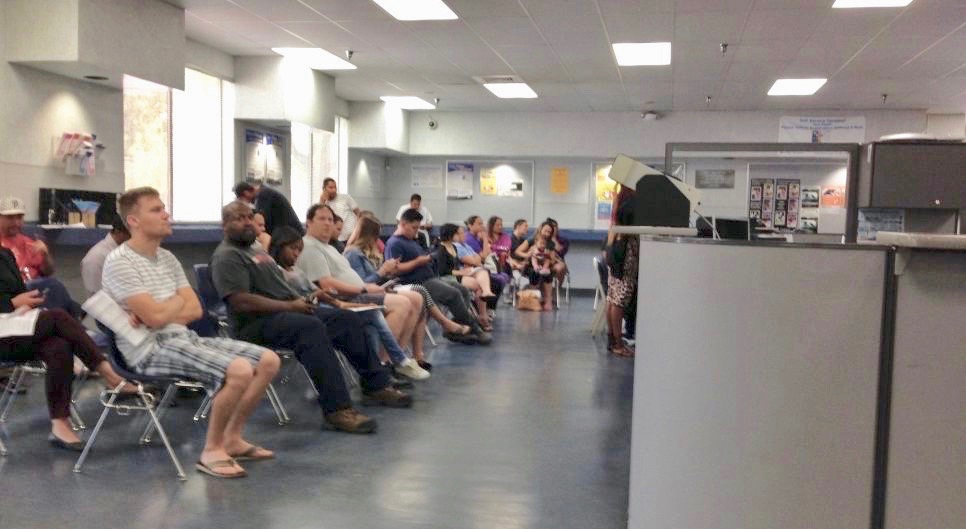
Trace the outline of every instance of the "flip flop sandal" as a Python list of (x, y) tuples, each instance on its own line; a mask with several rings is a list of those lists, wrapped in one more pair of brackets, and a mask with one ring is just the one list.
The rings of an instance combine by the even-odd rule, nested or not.
[(245, 477), (247, 476), (247, 472), (243, 471), (236, 474), (224, 474), (218, 473), (215, 469), (235, 466), (236, 462), (232, 459), (228, 459), (209, 462), (211, 463), (206, 464), (201, 461), (197, 461), (195, 467), (198, 471), (211, 476), (224, 479), (231, 479)]
[(241, 453), (236, 455), (231, 455), (231, 457), (237, 461), (257, 461), (261, 460), (274, 459), (274, 454), (257, 456), (256, 453), (260, 450), (268, 450), (260, 446), (252, 445), (248, 449)]

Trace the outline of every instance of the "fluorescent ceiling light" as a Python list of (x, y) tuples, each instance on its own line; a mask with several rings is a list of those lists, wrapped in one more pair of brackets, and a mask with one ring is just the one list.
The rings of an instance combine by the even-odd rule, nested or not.
[(459, 17), (441, 0), (372, 0), (395, 18), (401, 21), (436, 20), (453, 20)]
[(272, 51), (292, 60), (296, 61), (310, 68), (317, 70), (339, 70), (356, 69), (356, 66), (337, 56), (329, 52), (319, 48), (292, 48), (281, 47), (277, 48), (272, 48)]
[(914, 0), (836, 0), (832, 7), (835, 8), (864, 8), (887, 7), (904, 7), (910, 4)]
[(814, 95), (828, 80), (824, 78), (816, 78), (814, 79), (777, 79), (768, 92), (768, 96)]
[(420, 98), (413, 96), (381, 96), (380, 99), (386, 103), (406, 110), (431, 110), (436, 108), (436, 106)]
[(671, 64), (671, 42), (654, 42), (652, 43), (614, 43), (612, 46), (619, 66), (664, 65)]
[(499, 98), (536, 98), (539, 96), (525, 83), (484, 83), (483, 86)]

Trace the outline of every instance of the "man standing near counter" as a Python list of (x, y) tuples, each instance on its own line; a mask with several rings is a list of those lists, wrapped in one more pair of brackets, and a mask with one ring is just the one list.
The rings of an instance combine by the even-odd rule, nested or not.
[(234, 192), (238, 200), (248, 204), (253, 204), (255, 209), (263, 213), (265, 220), (265, 231), (270, 234), (279, 226), (290, 226), (299, 233), (304, 235), (305, 229), (287, 198), (276, 190), (262, 185), (260, 181), (255, 180), (251, 182), (240, 182), (234, 186)]

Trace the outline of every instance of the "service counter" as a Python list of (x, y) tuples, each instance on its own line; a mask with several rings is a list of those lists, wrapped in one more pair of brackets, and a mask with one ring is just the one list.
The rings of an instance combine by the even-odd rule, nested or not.
[(966, 250), (919, 248), (910, 253), (890, 246), (794, 244), (642, 236), (639, 292), (632, 439), (629, 528), (694, 527), (717, 529), (848, 527), (944, 529), (963, 526), (966, 515), (966, 420)]

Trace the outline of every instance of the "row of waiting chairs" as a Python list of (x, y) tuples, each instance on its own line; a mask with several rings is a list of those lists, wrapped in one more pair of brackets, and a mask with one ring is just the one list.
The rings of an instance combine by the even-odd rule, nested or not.
[[(80, 456), (74, 466), (72, 471), (79, 473), (88, 457), (107, 418), (112, 411), (120, 415), (127, 415), (133, 412), (147, 412), (148, 418), (139, 439), (140, 444), (151, 444), (155, 432), (160, 437), (175, 468), (179, 480), (186, 480), (186, 475), (161, 423), (163, 416), (177, 391), (183, 388), (204, 391), (206, 395), (192, 419), (196, 421), (206, 418), (212, 403), (213, 394), (198, 382), (180, 378), (151, 376), (131, 371), (117, 347), (112, 331), (98, 323), (99, 328), (107, 339), (103, 341), (107, 353), (106, 357), (114, 369), (126, 381), (117, 387), (103, 390), (98, 398), (103, 409)], [(209, 318), (222, 336), (228, 336), (227, 311), (215, 289), (207, 265), (195, 265), (194, 270), (205, 317)], [(11, 364), (14, 369), (7, 390), (0, 397), (0, 422), (5, 421), (24, 377), (28, 374), (41, 375), (46, 374), (42, 362)], [(283, 426), (291, 420), (273, 384), (269, 384), (265, 394), (272, 407), (279, 425)], [(343, 355), (337, 351), (344, 375), (351, 387), (358, 387), (358, 379)], [(137, 388), (136, 399), (118, 402), (119, 395), (128, 383)], [(72, 401), (71, 408), (72, 425), (77, 429), (87, 428)], [(294, 359), (294, 351), (279, 349), (277, 353), (283, 361)], [(296, 362), (314, 392), (318, 395), (318, 391), (302, 364)], [(162, 389), (162, 396), (159, 401), (151, 392), (144, 388), (150, 385)], [(7, 449), (0, 438), (0, 455), (7, 455)], [(288, 378), (283, 376), (283, 382)]]

